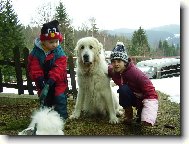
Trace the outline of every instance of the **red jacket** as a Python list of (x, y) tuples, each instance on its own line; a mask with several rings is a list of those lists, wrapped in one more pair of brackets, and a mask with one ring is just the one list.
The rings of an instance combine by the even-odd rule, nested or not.
[[(58, 96), (64, 93), (66, 88), (67, 88), (67, 69), (66, 71), (67, 65), (67, 58), (61, 46), (59, 45), (57, 48), (47, 55), (44, 52), (41, 47), (39, 43), (39, 39), (36, 39), (34, 48), (30, 54), (28, 58), (28, 71), (31, 78), (36, 84), (38, 92), (39, 95), (41, 91), (41, 90), (38, 86), (38, 79), (39, 77), (43, 77), (47, 79), (50, 78), (55, 81), (55, 96)], [(47, 64), (44, 63), (47, 62)]]
[(142, 99), (158, 99), (158, 96), (152, 83), (148, 77), (139, 69), (131, 62), (129, 62), (126, 69), (121, 73), (115, 72), (113, 72), (113, 69), (111, 65), (108, 67), (108, 73), (109, 77), (111, 77), (115, 84), (117, 84), (119, 86), (123, 84), (127, 84), (131, 90), (135, 93), (139, 93), (142, 94)]

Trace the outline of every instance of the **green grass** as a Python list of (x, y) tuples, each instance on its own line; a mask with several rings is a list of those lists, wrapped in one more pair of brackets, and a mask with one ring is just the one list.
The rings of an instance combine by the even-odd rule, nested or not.
[[(122, 123), (116, 124), (108, 124), (108, 118), (102, 118), (98, 116), (88, 117), (83, 115), (78, 119), (71, 120), (69, 119), (67, 120), (64, 131), (66, 135), (76, 136), (77, 135), (86, 136), (90, 136), (94, 135), (99, 136), (109, 136), (107, 135), (114, 136), (120, 135), (135, 136), (181, 136), (181, 125), (180, 108), (180, 104), (173, 103), (168, 100), (168, 96), (162, 93), (158, 92), (159, 96), (159, 108), (157, 120), (155, 126), (151, 127), (146, 127), (139, 124), (135, 123), (129, 126)], [(38, 108), (38, 99), (18, 98), (2, 98), (1, 96), (4, 94), (0, 94), (0, 111), (3, 114), (0, 114), (0, 135), (17, 135), (19, 131), (21, 131), (27, 127), (31, 120), (31, 115), (34, 110)], [(68, 110), (69, 116), (73, 110), (74, 105), (74, 101), (70, 98), (68, 101)], [(119, 118), (123, 121), (123, 116)], [(165, 126), (168, 125), (168, 127)]]

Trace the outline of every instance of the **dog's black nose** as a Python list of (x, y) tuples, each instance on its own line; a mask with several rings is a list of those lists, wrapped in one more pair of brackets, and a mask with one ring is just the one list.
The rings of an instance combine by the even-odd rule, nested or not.
[(86, 54), (84, 56), (83, 54), (84, 62), (89, 62), (89, 56), (90, 55)]

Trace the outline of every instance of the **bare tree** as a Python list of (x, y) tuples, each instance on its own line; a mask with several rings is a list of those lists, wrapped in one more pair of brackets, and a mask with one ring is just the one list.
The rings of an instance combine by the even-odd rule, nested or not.
[(89, 20), (89, 21), (91, 25), (91, 36), (94, 37), (95, 37), (98, 32), (98, 28), (96, 26), (96, 19), (93, 17), (92, 16)]
[(55, 8), (53, 7), (51, 2), (46, 3), (45, 0), (43, 4), (38, 7), (37, 14), (33, 17), (32, 18), (32, 22), (31, 20), (32, 25), (37, 26), (43, 26), (41, 25), (50, 21), (54, 18), (55, 12)]

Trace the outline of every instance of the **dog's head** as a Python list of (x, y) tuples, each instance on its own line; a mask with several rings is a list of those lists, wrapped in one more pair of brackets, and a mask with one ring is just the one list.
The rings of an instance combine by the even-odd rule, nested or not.
[(77, 57), (79, 61), (86, 65), (87, 64), (91, 64), (96, 60), (98, 59), (95, 57), (99, 57), (100, 54), (103, 49), (103, 46), (102, 45), (96, 38), (92, 37), (85, 37), (83, 38), (82, 38), (78, 41), (75, 49), (77, 52)]

